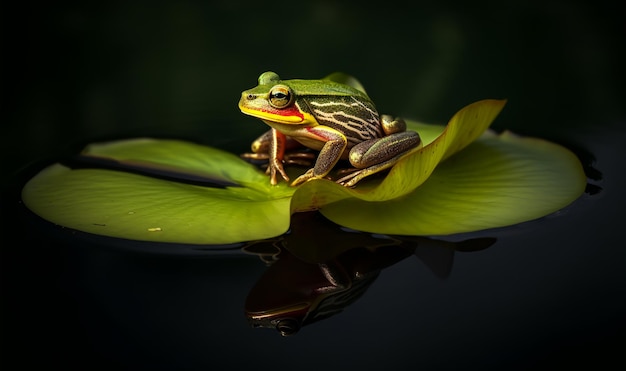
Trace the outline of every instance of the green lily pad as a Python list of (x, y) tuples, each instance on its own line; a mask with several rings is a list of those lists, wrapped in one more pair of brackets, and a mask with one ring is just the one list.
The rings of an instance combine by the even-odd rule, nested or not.
[(137, 240), (199, 244), (223, 244), (274, 237), (283, 233), (289, 228), (289, 202), (294, 189), (286, 185), (270, 186), (266, 176), (255, 167), (236, 156), (216, 149), (187, 142), (172, 140), (136, 139), (89, 146), (85, 151), (86, 156), (114, 159), (122, 164), (174, 172), (185, 171), (198, 177), (233, 183), (237, 186), (212, 187), (167, 180), (121, 171), (86, 168), (72, 169), (58, 163), (45, 169), (27, 183), (21, 194), (26, 206), (40, 216), (59, 225), (94, 234)]
[(508, 225), (541, 217), (566, 205), (582, 194), (586, 180), (578, 160), (565, 148), (538, 139), (518, 138), (508, 133), (498, 136), (484, 132), (503, 107), (504, 101), (486, 100), (469, 105), (454, 115), (446, 127), (409, 122), (409, 129), (419, 131), (424, 145), (399, 161), (383, 179), (365, 179), (351, 190), (328, 180), (315, 180), (294, 188), (284, 182), (272, 187), (266, 174), (235, 155), (214, 148), (176, 140), (137, 139), (89, 145), (81, 156), (81, 166), (74, 167), (59, 163), (47, 167), (24, 186), (22, 197), (27, 207), (43, 218), (59, 225), (94, 234), (137, 240), (199, 244), (223, 244), (275, 237), (288, 231), (291, 213), (318, 208), (328, 218), (341, 225), (364, 231), (411, 235), (433, 235), (463, 232)]
[(385, 202), (366, 202), (354, 198), (342, 200), (321, 209), (322, 214), (336, 223), (358, 230), (376, 233), (404, 235), (444, 235), (481, 230), (512, 225), (545, 216), (568, 205), (582, 194), (585, 188), (586, 180), (582, 167), (576, 156), (561, 146), (536, 138), (520, 137), (508, 132), (498, 135), (485, 136), (470, 145), (461, 152), (440, 164), (428, 179), (415, 191), (403, 197)]

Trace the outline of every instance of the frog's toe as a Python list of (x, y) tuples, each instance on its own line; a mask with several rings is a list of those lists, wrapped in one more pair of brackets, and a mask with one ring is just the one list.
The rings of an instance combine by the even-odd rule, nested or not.
[(293, 187), (300, 185), (313, 178), (305, 178), (299, 177), (295, 179), (290, 185)]
[(285, 181), (289, 181), (290, 179), (286, 173), (282, 166), (277, 166), (270, 164), (265, 172), (270, 174), (270, 182), (273, 186), (274, 185), (278, 184), (278, 175), (280, 175)]
[(339, 184), (348, 187), (354, 187), (358, 182), (369, 174), (363, 174), (365, 170), (360, 170), (352, 172), (351, 173), (335, 181)]
[(391, 159), (375, 165), (362, 169), (353, 172), (337, 180), (336, 182), (347, 187), (354, 187), (358, 182), (364, 178), (388, 169), (395, 165), (398, 161), (405, 154), (401, 154)]
[(305, 173), (294, 180), (291, 184), (291, 186), (297, 186), (306, 182), (314, 178), (312, 168)]
[(268, 153), (244, 153), (240, 154), (240, 156), (241, 158), (253, 160), (268, 160), (270, 157)]
[(302, 175), (295, 179), (291, 184), (291, 186), (295, 186), (300, 185), (306, 182), (317, 179), (326, 179), (327, 177), (323, 175), (319, 175), (314, 174), (314, 169), (310, 169)]
[(314, 164), (316, 157), (314, 153), (306, 151), (299, 151), (293, 152), (284, 155), (284, 161), (286, 164), (306, 167), (310, 167)]

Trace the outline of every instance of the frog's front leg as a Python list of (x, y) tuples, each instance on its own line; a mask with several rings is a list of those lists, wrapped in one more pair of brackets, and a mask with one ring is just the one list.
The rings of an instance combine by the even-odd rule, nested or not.
[(323, 146), (320, 151), (316, 161), (314, 167), (310, 169), (291, 183), (292, 187), (298, 185), (310, 180), (323, 178), (329, 173), (341, 157), (347, 146), (347, 138), (341, 133), (334, 129), (323, 126), (317, 126), (309, 128), (305, 128), (300, 136), (300, 140), (305, 142), (308, 141), (324, 142)]
[(243, 157), (257, 159), (268, 159), (267, 171), (270, 175), (270, 183), (274, 185), (278, 184), (277, 173), (279, 173), (288, 182), (289, 178), (283, 167), (283, 161), (285, 154), (285, 150), (287, 139), (285, 135), (277, 130), (272, 129), (264, 134), (252, 143), (252, 154), (244, 154)]
[(418, 133), (411, 131), (403, 131), (383, 137), (362, 142), (352, 147), (349, 156), (350, 163), (356, 168), (360, 170), (354, 172), (338, 180), (337, 182), (349, 187), (354, 186), (357, 182), (366, 177), (391, 167), (405, 155), (412, 150), (420, 147), (421, 141)]
[[(252, 153), (246, 153), (242, 154), (242, 157), (247, 158), (259, 160), (265, 160), (269, 158), (270, 149), (272, 145), (272, 139), (274, 134), (272, 128), (264, 133), (252, 142), (251, 147)], [(294, 139), (286, 135), (285, 140), (284, 150), (286, 154), (286, 152), (297, 149), (302, 147), (302, 145)]]
[[(316, 154), (310, 152), (300, 143), (291, 137), (287, 136), (286, 135), (285, 140), (283, 160), (283, 165), (311, 166), (314, 162), (316, 158)], [(272, 130), (269, 130), (255, 140), (251, 144), (252, 153), (243, 153), (240, 155), (242, 158), (257, 161), (267, 161), (270, 159), (270, 155), (272, 144)], [(266, 166), (266, 174), (270, 174), (270, 167)]]

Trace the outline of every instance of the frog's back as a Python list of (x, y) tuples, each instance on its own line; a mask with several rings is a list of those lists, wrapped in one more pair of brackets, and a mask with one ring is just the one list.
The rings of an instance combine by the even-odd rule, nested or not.
[(299, 109), (310, 114), (316, 118), (318, 124), (330, 127), (344, 134), (348, 140), (350, 147), (363, 141), (384, 136), (378, 113), (372, 101), (365, 94), (365, 98), (359, 94), (341, 94), (343, 87), (357, 91), (357, 90), (346, 85), (336, 84), (337, 88), (337, 94), (329, 94), (329, 91), (334, 92), (334, 90), (325, 89), (320, 95), (315, 95), (313, 91), (309, 91), (306, 96), (300, 96), (297, 103)]
[[(301, 80), (295, 79), (293, 80), (283, 80), (282, 83), (290, 87), (300, 96), (354, 96), (366, 100), (370, 100), (369, 96), (363, 91), (349, 85), (329, 80)], [(301, 92), (304, 89), (298, 89), (302, 86), (306, 86), (306, 93)]]

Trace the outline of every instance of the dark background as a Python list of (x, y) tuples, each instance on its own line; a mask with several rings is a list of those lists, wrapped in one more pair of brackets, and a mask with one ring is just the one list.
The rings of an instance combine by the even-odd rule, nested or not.
[[(243, 120), (236, 106), (241, 91), (256, 85), (258, 74), (272, 69), (285, 78), (318, 78), (335, 71), (346, 71), (360, 79), (381, 111), (441, 124), (465, 104), (487, 98), (508, 98), (510, 102), (495, 126), (522, 132), (557, 132), (604, 123), (623, 116), (624, 12), (620, 4), (573, 1), (481, 2), (418, 2), (410, 7), (385, 2), (369, 5), (328, 1), (275, 4), (241, 1), (161, 1), (150, 5), (134, 2), (112, 2), (88, 5), (30, 4), (13, 8), (3, 4), (3, 103), (6, 143), (2, 147), (2, 165), (12, 169), (22, 165), (17, 159), (35, 159), (85, 139), (157, 131), (183, 133), (186, 128), (201, 140), (217, 134), (214, 122), (220, 119)], [(196, 126), (207, 128), (199, 137)]]
[[(457, 1), (415, 2), (409, 7), (392, 3), (334, 2), (162, 1), (158, 2), (46, 3), (2, 4), (2, 143), (0, 157), (3, 184), (2, 213), (2, 364), (16, 360), (26, 367), (36, 364), (114, 368), (189, 369), (223, 366), (368, 369), (390, 366), (397, 369), (530, 369), (579, 365), (622, 370), (625, 364), (626, 258), (623, 228), (626, 100), (624, 75), (626, 30), (623, 3), (595, 1)], [(434, 123), (443, 123), (464, 105), (485, 98), (507, 98), (509, 102), (492, 127), (550, 139), (571, 148), (581, 159), (590, 177), (590, 191), (566, 210), (538, 221), (491, 233), (499, 241), (482, 252), (457, 254), (451, 277), (441, 281), (413, 258), (386, 269), (363, 298), (341, 314), (305, 328), (295, 337), (284, 339), (271, 331), (248, 328), (242, 310), (247, 291), (265, 268), (258, 260), (247, 258), (191, 258), (140, 253), (106, 242), (72, 235), (31, 218), (18, 202), (21, 183), (40, 165), (97, 140), (138, 136), (182, 137), (240, 152), (265, 126), (241, 115), (236, 106), (241, 91), (256, 85), (258, 74), (271, 69), (285, 78), (318, 78), (335, 71), (345, 71), (359, 78), (381, 111)]]

